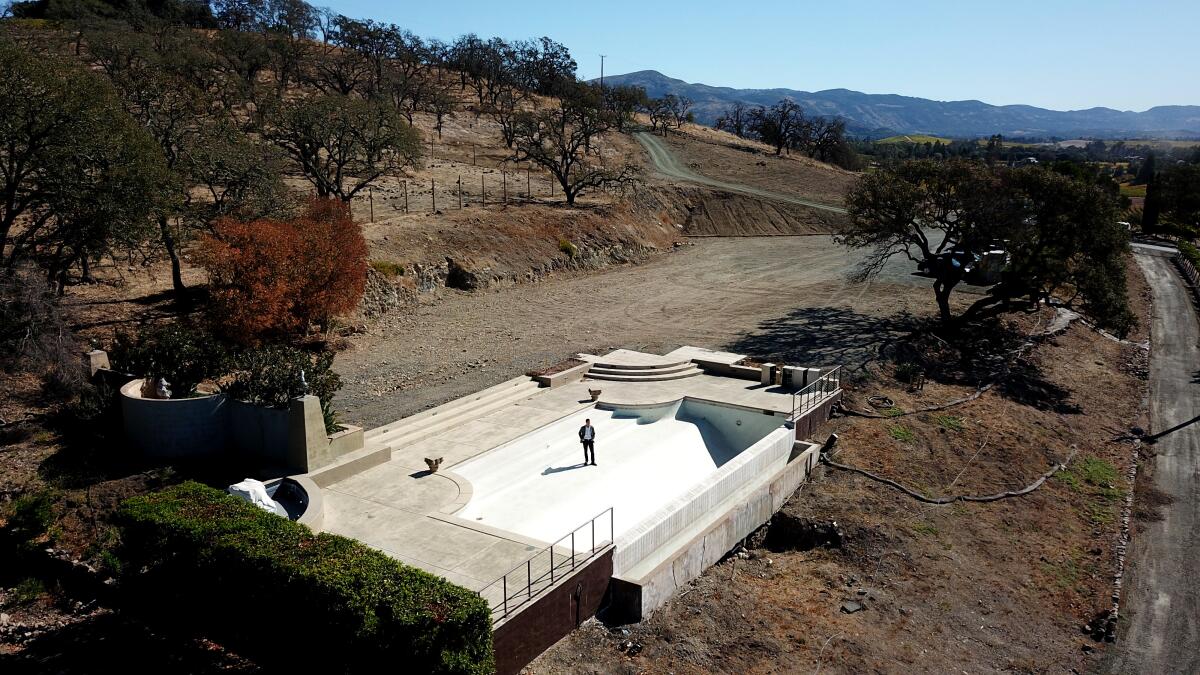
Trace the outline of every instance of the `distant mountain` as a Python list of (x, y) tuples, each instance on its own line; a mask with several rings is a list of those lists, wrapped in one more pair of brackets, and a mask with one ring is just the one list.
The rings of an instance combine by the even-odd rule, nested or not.
[(889, 94), (869, 94), (843, 89), (808, 92), (785, 89), (739, 89), (687, 83), (652, 70), (605, 77), (605, 84), (641, 85), (652, 98), (671, 93), (688, 97), (694, 101), (693, 110), (699, 123), (710, 124), (735, 100), (754, 105), (770, 105), (785, 97), (791, 98), (811, 114), (844, 118), (850, 131), (860, 136), (883, 137), (898, 134), (924, 134), (962, 138), (987, 136), (998, 133), (1008, 137), (1113, 137), (1200, 138), (1200, 106), (1158, 106), (1143, 112), (1120, 111), (1102, 107), (1073, 111), (1057, 111), (1024, 105), (995, 106), (978, 101), (940, 101)]

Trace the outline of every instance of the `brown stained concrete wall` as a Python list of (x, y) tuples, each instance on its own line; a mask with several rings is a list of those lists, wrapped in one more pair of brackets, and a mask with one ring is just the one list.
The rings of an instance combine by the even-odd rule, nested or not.
[(527, 664), (598, 611), (607, 593), (612, 575), (613, 550), (611, 546), (607, 551), (590, 560), (537, 599), (506, 619), (494, 629), (493, 639), (497, 674), (502, 675), (516, 674)]
[(801, 440), (810, 438), (820, 431), (829, 419), (831, 411), (842, 399), (843, 394), (840, 390), (795, 422), (796, 439)]

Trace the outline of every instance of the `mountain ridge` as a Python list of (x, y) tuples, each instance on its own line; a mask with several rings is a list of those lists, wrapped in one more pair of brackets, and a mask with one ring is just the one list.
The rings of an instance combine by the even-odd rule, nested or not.
[(769, 105), (785, 97), (793, 99), (809, 113), (846, 119), (848, 130), (859, 136), (878, 137), (895, 134), (921, 134), (970, 138), (1000, 134), (1012, 137), (1066, 137), (1087, 136), (1105, 138), (1145, 136), (1168, 138), (1200, 138), (1200, 105), (1156, 105), (1144, 111), (1123, 111), (1101, 106), (1078, 110), (1058, 111), (1025, 104), (992, 105), (978, 100), (941, 101), (894, 94), (871, 94), (840, 88), (809, 92), (785, 88), (743, 89), (686, 82), (654, 70), (644, 70), (604, 78), (607, 85), (641, 85), (652, 98), (669, 93), (686, 96), (694, 101), (693, 111), (698, 122), (710, 125), (733, 102), (740, 101), (753, 105)]

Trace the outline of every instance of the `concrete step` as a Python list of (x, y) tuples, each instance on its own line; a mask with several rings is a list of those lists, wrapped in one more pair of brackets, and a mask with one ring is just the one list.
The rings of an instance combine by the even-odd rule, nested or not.
[(537, 382), (530, 380), (520, 386), (507, 388), (466, 402), (457, 401), (448, 409), (436, 415), (423, 418), (415, 423), (388, 425), (391, 430), (374, 435), (367, 443), (372, 444), (386, 444), (398, 449), (445, 431), (526, 398), (538, 392), (539, 386)]
[(594, 368), (588, 372), (585, 379), (607, 381), (636, 382), (644, 382), (663, 381), (681, 379), (702, 374), (703, 370), (692, 367), (685, 370), (665, 373), (644, 375), (636, 374), (612, 374), (596, 373)]
[(443, 418), (458, 411), (491, 399), (492, 397), (506, 395), (514, 391), (526, 391), (530, 389), (528, 385), (533, 384), (534, 390), (538, 386), (536, 382), (525, 376), (521, 376), (458, 399), (454, 399), (445, 403), (398, 420), (364, 432), (364, 441), (368, 442), (377, 437), (407, 427), (414, 427), (434, 418)]
[(660, 363), (638, 364), (606, 363), (601, 361), (595, 361), (592, 368), (600, 368), (612, 370), (635, 371), (666, 369), (680, 367), (686, 367), (692, 365), (692, 361), (665, 361)]
[(615, 367), (596, 365), (592, 366), (587, 373), (591, 374), (630, 376), (636, 376), (640, 377), (656, 375), (662, 375), (680, 372), (696, 368), (690, 361), (661, 367), (649, 368), (642, 368), (635, 370)]

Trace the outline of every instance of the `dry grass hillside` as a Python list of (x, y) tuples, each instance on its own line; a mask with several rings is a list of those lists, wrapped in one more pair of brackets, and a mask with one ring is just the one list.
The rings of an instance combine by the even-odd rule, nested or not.
[(798, 196), (833, 205), (840, 205), (855, 179), (856, 174), (807, 157), (800, 153), (776, 156), (773, 148), (757, 141), (737, 137), (733, 134), (689, 123), (679, 133), (667, 136), (666, 141), (681, 161), (695, 171), (719, 180), (743, 184), (770, 191)]

